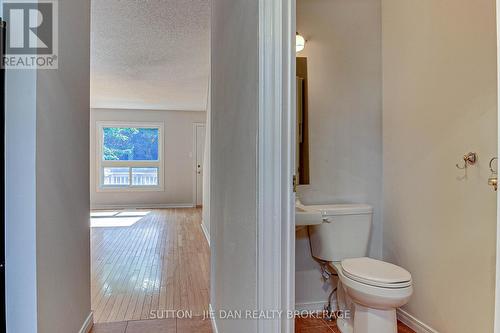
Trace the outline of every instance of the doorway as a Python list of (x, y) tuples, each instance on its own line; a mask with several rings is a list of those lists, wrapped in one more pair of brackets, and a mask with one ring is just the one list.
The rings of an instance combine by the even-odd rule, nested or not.
[[(300, 57), (307, 57), (308, 67), (312, 152), (311, 186), (299, 189), (300, 198), (311, 203), (323, 202), (368, 203), (375, 207), (370, 256), (404, 267), (411, 273), (415, 288), (412, 298), (398, 312), (399, 318), (417, 332), (428, 326), (440, 331), (492, 331), (493, 313), (495, 241), (495, 222), (497, 218), (496, 194), (487, 183), (492, 174), (488, 166), (490, 159), (497, 155), (497, 60), (494, 1), (474, 3), (448, 1), (444, 3), (401, 1), (372, 2), (318, 1), (297, 1), (297, 33), (307, 41)], [(308, 237), (304, 234), (302, 243), (297, 242), (297, 302), (305, 307), (320, 300), (319, 309), (327, 298), (321, 284), (316, 284), (316, 290), (311, 290), (310, 277), (320, 276), (316, 267), (301, 259), (301, 255), (310, 259)], [(462, 268), (456, 262), (473, 262), (474, 283), (466, 283)], [(464, 171), (463, 155), (476, 152), (479, 160)], [(470, 52), (461, 52), (464, 45), (474, 45)], [(457, 18), (463, 16), (472, 19), (465, 24)], [(430, 311), (430, 303), (441, 312)], [(478, 319), (479, 325), (468, 320), (472, 317)], [(452, 37), (458, 35), (465, 37), (458, 40)]]
[(180, 0), (147, 2), (104, 0), (92, 0), (91, 22), (90, 156), (91, 252), (91, 305), (96, 323), (173, 319), (179, 315), (173, 311), (190, 316), (200, 316), (208, 310), (210, 257), (208, 244), (201, 228), (201, 215), (203, 163), (209, 68), (209, 25), (210, 15), (209, 0), (202, 0), (195, 3)]
[(193, 159), (194, 163), (194, 202), (197, 208), (201, 208), (203, 201), (203, 176), (205, 148), (205, 142), (206, 128), (204, 123), (193, 123), (193, 136), (194, 148), (193, 146), (194, 155)]

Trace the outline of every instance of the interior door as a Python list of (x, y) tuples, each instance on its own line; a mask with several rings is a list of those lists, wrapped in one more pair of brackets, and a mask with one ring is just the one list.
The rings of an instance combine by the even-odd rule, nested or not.
[(196, 164), (195, 170), (196, 174), (196, 204), (198, 208), (202, 205), (203, 191), (203, 163), (205, 140), (205, 124), (195, 124), (195, 140), (196, 154), (195, 158)]

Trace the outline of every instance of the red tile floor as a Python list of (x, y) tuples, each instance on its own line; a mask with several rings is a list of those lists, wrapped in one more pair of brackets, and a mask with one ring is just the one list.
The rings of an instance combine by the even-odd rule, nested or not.
[[(295, 333), (330, 333), (334, 332), (336, 333), (340, 333), (340, 330), (338, 329), (335, 321), (327, 321), (327, 320), (315, 317), (316, 318), (297, 318), (295, 321)], [(398, 321), (398, 333), (416, 333), (405, 325)]]

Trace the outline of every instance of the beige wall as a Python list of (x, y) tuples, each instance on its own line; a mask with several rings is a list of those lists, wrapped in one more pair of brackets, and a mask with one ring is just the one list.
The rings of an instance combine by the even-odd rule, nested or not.
[[(211, 301), (214, 311), (227, 310), (244, 310), (257, 308), (257, 268), (256, 263), (257, 247), (257, 129), (259, 96), (258, 91), (258, 1), (238, 0), (212, 0), (211, 69), (211, 134), (210, 225), (211, 247)], [(257, 320), (223, 320), (217, 319), (218, 332), (223, 333), (257, 333)]]
[[(383, 0), (383, 80), (384, 216), (384, 258), (409, 270), (413, 275), (415, 292), (405, 310), (440, 332), (492, 332), (493, 326), (496, 218), (496, 195), (487, 184), (489, 158), (497, 155), (496, 30), (494, 0), (420, 0)], [(468, 150), (479, 153), (479, 164), (468, 170), (466, 179), (463, 171), (455, 169), (455, 165)]]
[[(91, 152), (90, 156), (91, 162), (91, 208), (102, 208), (114, 206), (156, 207), (164, 205), (193, 205), (194, 200), (193, 193), (194, 174), (193, 167), (193, 123), (204, 123), (206, 119), (206, 112), (144, 110), (91, 109), (91, 132), (90, 136), (91, 146)], [(97, 191), (96, 141), (96, 125), (97, 121), (131, 121), (160, 122), (164, 124), (163, 146), (164, 168), (164, 191), (147, 191), (115, 192)]]
[[(367, 203), (374, 207), (373, 233), (371, 238), (370, 255), (377, 258), (382, 256), (381, 200), (382, 184), (382, 105), (381, 78), (381, 4), (379, 0), (297, 0), (297, 29), (307, 40), (305, 49), (297, 55), (308, 58), (310, 158), (310, 174), (311, 184), (299, 186), (299, 197), (305, 203)], [(322, 305), (326, 300), (331, 287), (323, 283), (318, 264), (311, 258), (307, 233), (303, 231), (297, 233), (296, 252), (296, 302), (302, 307), (322, 309)]]

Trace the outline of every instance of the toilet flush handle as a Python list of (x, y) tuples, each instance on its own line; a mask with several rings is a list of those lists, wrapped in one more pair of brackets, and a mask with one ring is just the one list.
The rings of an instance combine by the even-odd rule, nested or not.
[(323, 223), (332, 223), (333, 221), (334, 220), (330, 217), (323, 217), (322, 219)]

